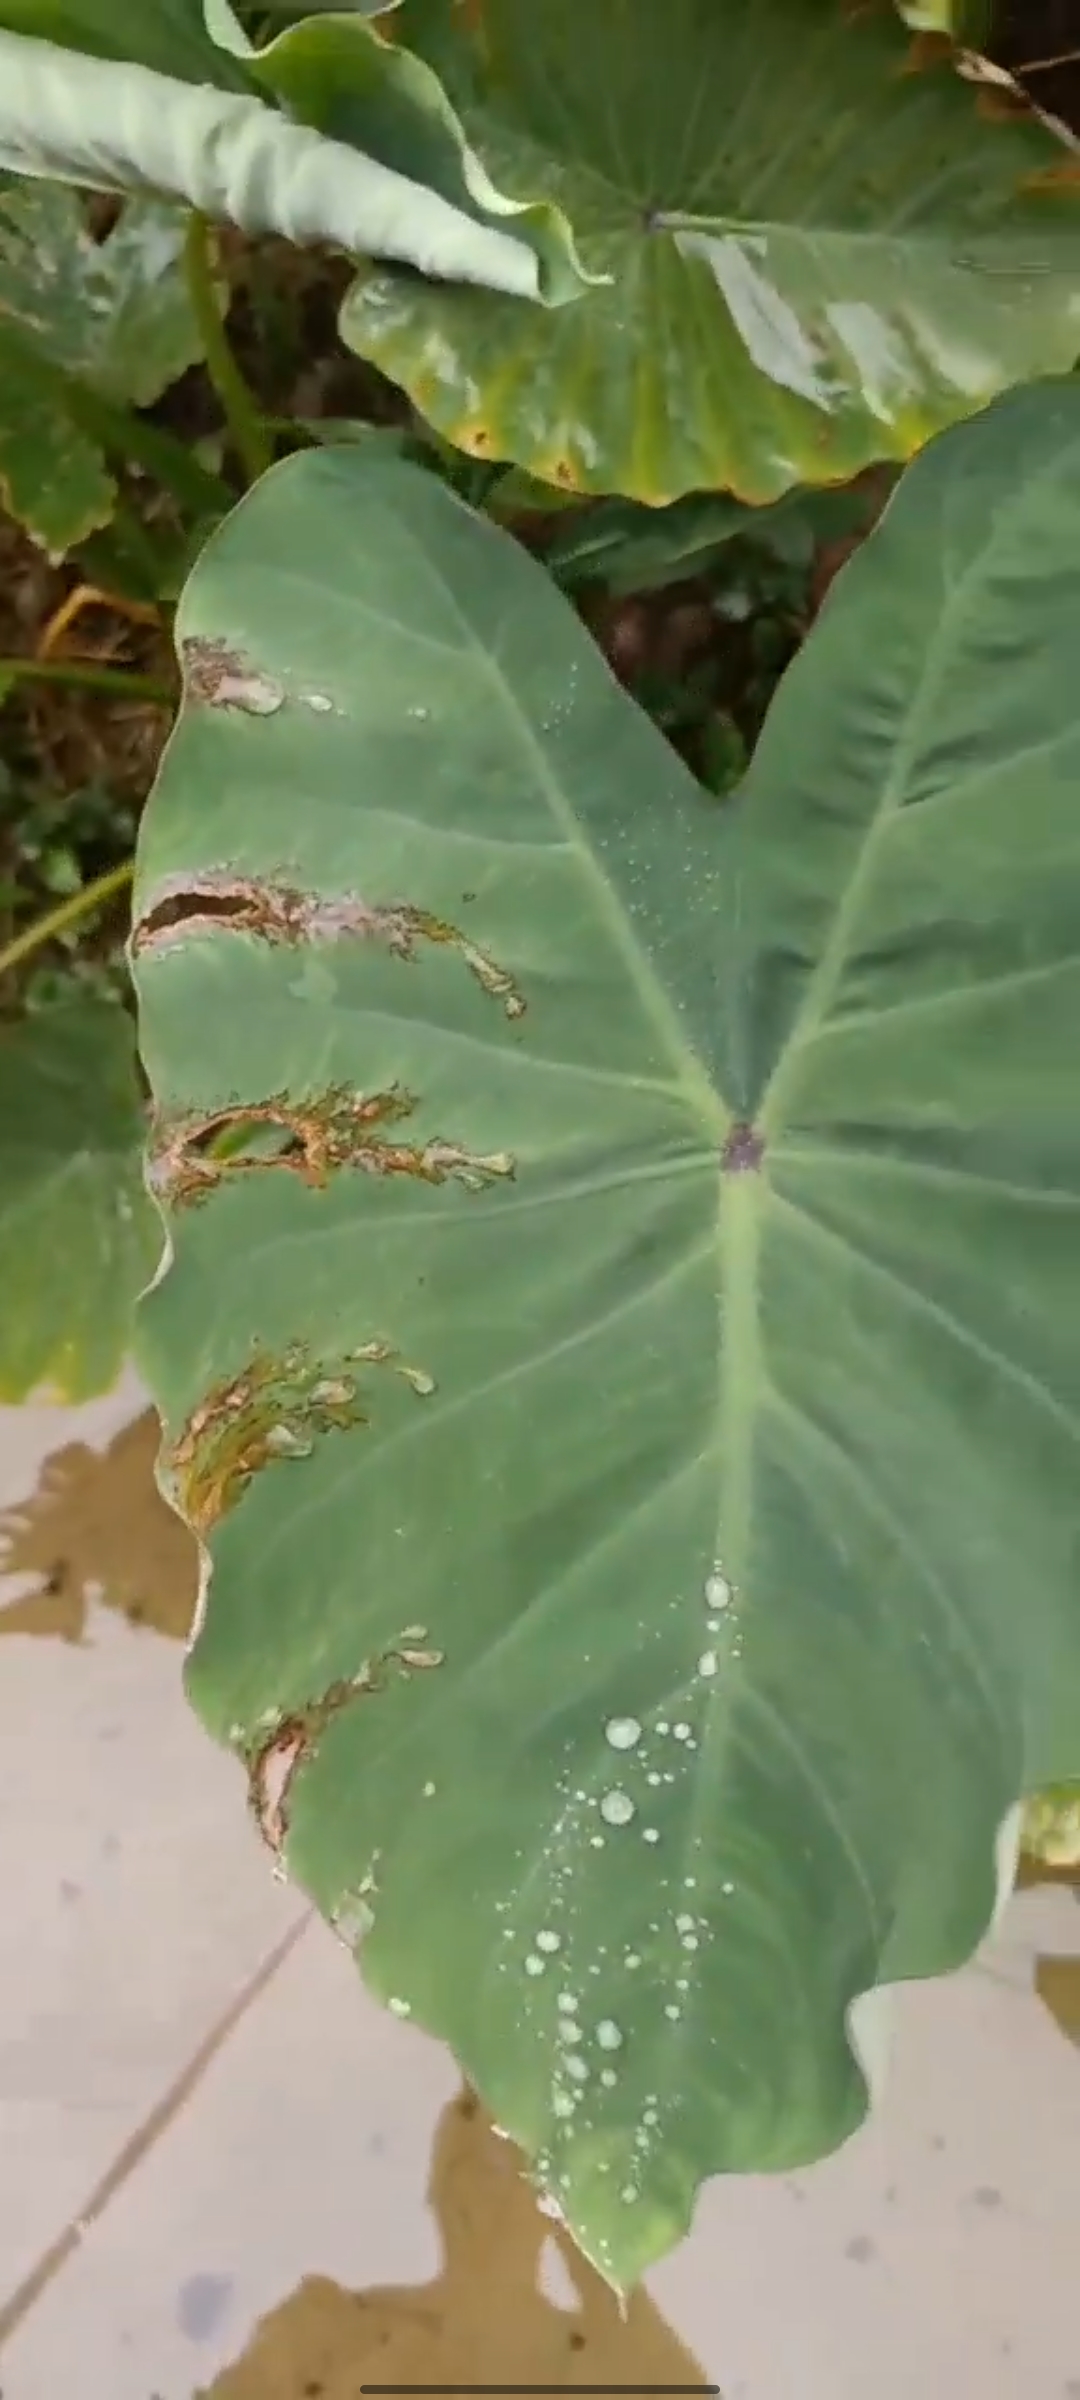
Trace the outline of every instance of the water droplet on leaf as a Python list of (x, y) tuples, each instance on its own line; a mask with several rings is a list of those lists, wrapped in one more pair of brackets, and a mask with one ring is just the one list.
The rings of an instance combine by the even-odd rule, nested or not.
[(642, 1727), (638, 1721), (630, 1716), (610, 1719), (605, 1727), (605, 1738), (610, 1746), (618, 1750), (628, 1750), (633, 1748), (641, 1738)]

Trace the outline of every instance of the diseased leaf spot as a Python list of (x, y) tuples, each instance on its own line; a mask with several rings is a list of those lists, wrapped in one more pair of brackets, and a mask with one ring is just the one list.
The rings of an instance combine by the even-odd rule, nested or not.
[(477, 1153), (439, 1137), (422, 1144), (390, 1140), (383, 1129), (407, 1118), (417, 1105), (413, 1097), (397, 1089), (369, 1095), (340, 1086), (302, 1105), (283, 1093), (262, 1102), (236, 1103), (210, 1114), (157, 1121), (152, 1138), (148, 1172), (151, 1190), (175, 1208), (204, 1199), (223, 1182), (250, 1173), (291, 1172), (313, 1189), (323, 1189), (332, 1174), (348, 1169), (377, 1177), (404, 1176), (439, 1187), (453, 1181), (474, 1193), (515, 1177), (515, 1161), (508, 1152)]
[(281, 1852), (287, 1827), (287, 1803), (293, 1772), (306, 1747), (303, 1727), (298, 1720), (289, 1720), (260, 1754), (252, 1773), (250, 1795), (252, 1809), (264, 1840), (276, 1856)]
[(526, 1013), (526, 1003), (511, 975), (457, 927), (427, 911), (403, 903), (373, 904), (352, 893), (320, 898), (274, 880), (250, 879), (223, 869), (200, 875), (179, 873), (162, 881), (132, 932), (132, 952), (139, 957), (158, 954), (193, 936), (228, 931), (250, 934), (272, 943), (335, 942), (348, 939), (375, 940), (404, 961), (415, 962), (422, 944), (456, 951), (485, 994), (501, 1001), (508, 1019), (518, 1020)]
[[(310, 1762), (328, 1725), (352, 1699), (378, 1691), (384, 1671), (396, 1666), (405, 1674), (416, 1666), (439, 1667), (445, 1654), (434, 1650), (420, 1656), (393, 1645), (376, 1659), (364, 1662), (353, 1676), (337, 1679), (321, 1697), (277, 1720), (268, 1734), (265, 1729), (247, 1751), (249, 1802), (263, 1838), (276, 1855), (281, 1856), (288, 1830), (290, 1804), (299, 1770)], [(348, 1901), (350, 1909), (373, 1922), (375, 1879), (373, 1869)]]
[(285, 694), (280, 686), (222, 640), (208, 637), (188, 637), (181, 646), (185, 696), (193, 704), (241, 711), (250, 715), (263, 716), (275, 713), (284, 704)]
[(759, 1168), (764, 1157), (765, 1147), (764, 1139), (751, 1124), (740, 1122), (732, 1126), (725, 1141), (721, 1156), (722, 1171), (732, 1173), (754, 1171)]
[[(332, 1373), (323, 1363), (309, 1361), (298, 1345), (276, 1360), (258, 1349), (242, 1373), (216, 1384), (193, 1412), (163, 1462), (185, 1516), (198, 1533), (208, 1532), (240, 1498), (255, 1475), (271, 1462), (309, 1457), (319, 1435), (369, 1421), (360, 1398), (356, 1369), (362, 1366), (388, 1366), (420, 1398), (434, 1391), (432, 1376), (403, 1362), (389, 1344), (375, 1340), (350, 1353)], [(430, 1658), (416, 1652), (414, 1663), (431, 1663)]]

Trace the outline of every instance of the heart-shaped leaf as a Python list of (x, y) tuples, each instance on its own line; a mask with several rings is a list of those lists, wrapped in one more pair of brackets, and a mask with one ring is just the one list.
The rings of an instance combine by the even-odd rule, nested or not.
[(542, 570), (429, 474), (375, 450), (310, 451), (273, 472), (210, 543), (181, 604), (187, 699), (144, 824), (134, 943), (144, 1054), (157, 1104), (151, 1170), (174, 1260), (143, 1310), (142, 1361), (166, 1421), (165, 1478), (214, 1562), (189, 1688), (205, 1723), (244, 1758), (263, 1834), (360, 1954), (370, 1987), (447, 2039), (604, 2272), (627, 2284), (685, 2229), (703, 2175), (811, 2160), (854, 2129), (867, 2099), (845, 2030), (851, 2005), (874, 1984), (947, 1970), (971, 1952), (992, 1911), (995, 1834), (1024, 1791), (1077, 1770), (1080, 1742), (1075, 1271), (1080, 1214), (1075, 1035), (1080, 988), (1080, 730), (1073, 689), (1080, 498), (1080, 384), (1024, 392), (927, 450), (840, 578), (777, 698), (741, 799), (719, 812), (623, 692)]
[(70, 1402), (85, 1400), (111, 1388), (129, 1348), (134, 1305), (161, 1249), (160, 1232), (141, 1180), (143, 1121), (130, 1021), (120, 1007), (84, 998), (0, 1028), (0, 1123), (3, 1133), (3, 1183), (0, 1192), (0, 1401), (18, 1402), (35, 1393)]
[(798, 482), (847, 478), (876, 458), (908, 456), (930, 435), (1012, 383), (1071, 364), (1080, 349), (1080, 194), (1074, 177), (1032, 185), (1073, 162), (1037, 120), (993, 123), (945, 58), (909, 73), (911, 39), (889, 10), (853, 10), (831, 0), (669, 0), (476, 0), (451, 12), (429, 0), (404, 0), (399, 37), (431, 52), (474, 146), (502, 187), (544, 192), (567, 211), (586, 266), (614, 279), (553, 320), (466, 292), (435, 293), (374, 268), (346, 300), (343, 336), (407, 390), (419, 409), (458, 445), (585, 491), (619, 491), (654, 504), (714, 486), (760, 503)]

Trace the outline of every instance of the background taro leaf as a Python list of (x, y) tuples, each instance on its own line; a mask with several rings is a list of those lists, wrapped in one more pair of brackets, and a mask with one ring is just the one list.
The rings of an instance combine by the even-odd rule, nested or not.
[(968, 47), (977, 48), (989, 37), (993, 13), (991, 0), (898, 0), (901, 15), (917, 30), (940, 34)]
[(201, 354), (201, 343), (180, 266), (184, 240), (184, 214), (169, 204), (143, 200), (126, 203), (105, 239), (94, 239), (79, 196), (61, 185), (0, 177), (0, 479), (7, 508), (55, 557), (63, 554), (110, 517), (117, 492), (98, 445), (72, 414), (65, 376), (114, 403), (148, 405)]
[[(613, 594), (650, 591), (706, 572), (733, 543), (748, 541), (782, 564), (808, 570), (820, 544), (842, 542), (866, 531), (881, 501), (859, 484), (796, 489), (768, 506), (754, 507), (725, 492), (694, 494), (661, 510), (618, 499), (602, 500), (567, 517), (544, 552), (546, 566), (565, 590), (599, 577)], [(502, 514), (497, 486), (489, 513)]]
[(856, 2126), (867, 2098), (845, 2031), (849, 2005), (875, 1983), (947, 1970), (971, 1952), (992, 1911), (996, 1835), (1022, 1792), (1077, 1771), (1080, 1677), (1076, 1518), (1080, 755), (1073, 682), (1080, 499), (1080, 384), (1028, 389), (926, 451), (836, 585), (780, 690), (740, 800), (719, 813), (623, 692), (542, 569), (430, 475), (371, 448), (310, 451), (274, 471), (211, 541), (181, 604), (187, 697), (144, 824), (132, 946), (156, 1117), (151, 1155), (174, 1261), (142, 1310), (141, 1360), (166, 1422), (165, 1479), (214, 1562), (189, 1688), (205, 1723), (244, 1758), (265, 1837), (358, 1952), (370, 1987), (446, 2039), (607, 2275), (629, 2283), (685, 2229), (703, 2175), (812, 2160)]
[(1080, 1780), (1074, 1780), (1034, 1793), (1025, 1804), (1022, 1832), (1023, 1849), (1029, 1859), (1052, 1869), (1080, 1868)]
[(0, 28), (89, 54), (120, 61), (134, 61), (163, 74), (238, 90), (250, 89), (250, 80), (240, 62), (217, 48), (206, 28), (203, 0), (0, 0)]
[(725, 488), (759, 503), (802, 481), (841, 480), (876, 458), (907, 456), (929, 435), (1011, 383), (1071, 364), (1080, 348), (1080, 195), (1074, 183), (1021, 192), (1022, 182), (1061, 163), (1065, 152), (1037, 121), (990, 122), (946, 58), (910, 73), (911, 37), (889, 9), (847, 10), (836, 0), (676, 0), (662, 10), (649, 0), (483, 0), (449, 13), (440, 0), (406, 0), (395, 19), (399, 38), (431, 52), (481, 156), (503, 187), (545, 191), (568, 212), (585, 265), (615, 278), (553, 321), (461, 291), (431, 292), (411, 279), (373, 268), (345, 302), (344, 338), (401, 384), (435, 426), (480, 455), (510, 458), (550, 481), (662, 503), (695, 488)]
[(0, 1028), (0, 1126), (3, 1132), (3, 1179), (0, 1188), (0, 1402), (16, 1402), (45, 1387), (47, 1397), (75, 1402), (110, 1389), (129, 1349), (135, 1298), (152, 1273), (161, 1249), (160, 1228), (143, 1190), (141, 1164), (143, 1121), (131, 1024), (124, 1011), (107, 1002), (81, 998)]

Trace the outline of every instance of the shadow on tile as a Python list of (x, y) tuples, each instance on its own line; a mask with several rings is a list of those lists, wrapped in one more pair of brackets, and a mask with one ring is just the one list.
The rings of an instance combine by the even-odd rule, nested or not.
[[(429, 2193), (443, 2248), (443, 2273), (429, 2284), (349, 2291), (323, 2277), (307, 2277), (287, 2301), (261, 2321), (246, 2351), (196, 2400), (355, 2400), (371, 2384), (530, 2386), (557, 2389), (600, 2384), (707, 2389), (705, 2373), (644, 2292), (632, 2295), (624, 2321), (614, 2296), (556, 2227), (539, 2212), (513, 2146), (496, 2136), (473, 2095), (465, 2090), (443, 2112), (435, 2136)], [(554, 2278), (560, 2297), (552, 2299), (543, 2287)]]
[(0, 1573), (36, 1576), (38, 1588), (0, 1607), (0, 1633), (52, 1636), (76, 1643), (84, 1638), (88, 1591), (98, 1589), (104, 1604), (119, 1611), (135, 1626), (147, 1625), (182, 1641), (193, 1615), (198, 1570), (195, 1543), (157, 1491), (153, 1472), (159, 1437), (156, 1417), (149, 1411), (123, 1428), (103, 1453), (82, 1443), (70, 1444), (47, 1460), (34, 1495), (0, 1514)]

